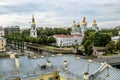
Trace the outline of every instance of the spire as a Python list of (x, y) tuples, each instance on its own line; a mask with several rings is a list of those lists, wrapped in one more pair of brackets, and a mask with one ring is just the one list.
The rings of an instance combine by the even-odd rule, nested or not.
[(84, 15), (83, 20), (85, 20), (86, 19)]
[(86, 18), (84, 17), (83, 16), (82, 25), (87, 25)]
[(72, 24), (73, 27), (77, 26), (76, 25), (75, 19)]
[(32, 16), (32, 24), (35, 24), (34, 13)]

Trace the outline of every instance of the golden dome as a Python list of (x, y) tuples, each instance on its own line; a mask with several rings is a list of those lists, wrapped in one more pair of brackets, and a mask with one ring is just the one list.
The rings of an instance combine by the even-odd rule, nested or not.
[(72, 26), (74, 26), (75, 28), (76, 24), (75, 19), (72, 24)]
[(94, 24), (96, 25), (96, 23), (97, 25), (96, 20), (94, 20), (93, 23)]
[(32, 24), (35, 24), (34, 13), (32, 16)]
[(86, 25), (87, 24), (85, 16), (84, 18), (83, 16), (82, 25)]

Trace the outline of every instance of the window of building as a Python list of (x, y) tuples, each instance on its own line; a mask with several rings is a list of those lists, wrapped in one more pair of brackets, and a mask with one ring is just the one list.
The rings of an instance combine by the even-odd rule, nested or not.
[(58, 76), (56, 76), (56, 79), (58, 79)]
[(34, 35), (35, 37), (35, 33), (34, 31)]
[(74, 41), (77, 42), (77, 40)]

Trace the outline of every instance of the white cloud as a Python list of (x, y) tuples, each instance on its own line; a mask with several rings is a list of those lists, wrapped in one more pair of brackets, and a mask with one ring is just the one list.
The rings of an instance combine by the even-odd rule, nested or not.
[[(38, 26), (45, 26), (49, 27), (54, 26), (62, 26), (71, 25), (72, 20), (77, 20), (77, 22), (81, 22), (82, 21), (82, 17), (85, 16), (87, 17), (88, 25), (90, 26), (93, 19), (97, 19), (98, 23), (100, 23), (100, 27), (105, 26), (107, 23), (109, 26), (120, 25), (119, 23), (120, 16), (119, 11), (120, 5), (119, 7), (120, 1), (120, 0), (111, 0), (113, 1), (107, 0), (102, 1), (98, 0), (91, 0), (93, 1), (87, 0), (35, 0), (0, 0), (0, 10), (3, 12), (0, 12), (0, 25), (6, 26), (9, 25), (18, 25), (23, 26), (21, 27), (28, 26), (29, 28), (30, 24), (28, 23), (31, 19), (31, 15), (34, 10), (36, 21)], [(110, 5), (113, 4), (115, 5)], [(119, 22), (115, 22), (116, 21), (117, 21)], [(110, 22), (112, 23), (109, 23)]]

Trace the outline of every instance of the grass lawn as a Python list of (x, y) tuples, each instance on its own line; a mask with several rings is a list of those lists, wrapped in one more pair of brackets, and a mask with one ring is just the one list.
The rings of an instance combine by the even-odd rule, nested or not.
[(43, 45), (41, 47), (49, 49), (55, 49), (57, 48), (53, 46)]

